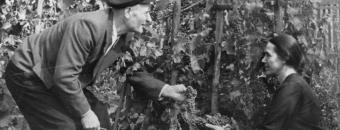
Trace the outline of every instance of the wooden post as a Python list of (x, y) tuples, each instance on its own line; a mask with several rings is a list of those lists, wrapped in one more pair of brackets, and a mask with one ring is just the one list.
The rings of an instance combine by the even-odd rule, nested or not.
[(276, 0), (275, 3), (274, 9), (275, 23), (275, 27), (274, 32), (279, 33), (283, 30), (284, 26), (284, 19), (283, 21), (284, 12), (282, 6), (280, 4), (279, 0)]
[(223, 17), (224, 19), (223, 12), (225, 10), (217, 10), (216, 19), (216, 24), (215, 35), (216, 39), (215, 48), (215, 54), (214, 69), (214, 73), (212, 83), (211, 103), (211, 114), (218, 113), (218, 89), (220, 84), (219, 79), (220, 81), (220, 71), (221, 53), (221, 45), (223, 33)]
[(321, 9), (319, 7), (317, 10), (317, 19), (320, 19), (321, 17)]
[(37, 8), (37, 13), (40, 19), (42, 15), (43, 4), (44, 0), (38, 0), (37, 5), (38, 3)]
[(332, 12), (330, 9), (330, 13), (329, 11), (331, 18), (331, 19), (328, 25), (328, 31), (329, 29), (328, 35), (329, 39), (328, 43), (329, 41), (329, 45), (330, 49), (334, 51), (334, 39), (333, 41), (334, 36), (333, 38), (334, 29), (333, 26), (334, 28), (333, 21)]
[(73, 0), (59, 0), (58, 3), (60, 5), (62, 13), (63, 14), (59, 16), (61, 20), (62, 19), (63, 19), (67, 17), (73, 15), (71, 14), (75, 13), (74, 9), (73, 11), (69, 9), (70, 5), (74, 4), (76, 2)]
[(37, 24), (36, 22), (35, 28), (33, 29), (35, 29), (35, 33), (37, 33), (41, 31), (42, 30), (42, 26), (41, 17), (42, 19), (43, 6), (44, 0), (38, 0), (37, 5), (38, 3), (37, 8), (37, 14), (39, 19)]
[[(171, 44), (172, 48), (175, 44), (177, 44), (175, 40), (176, 37), (180, 26), (180, 22), (181, 6), (181, 0), (174, 0), (175, 4), (173, 8), (173, 13), (174, 11), (173, 15), (172, 34)], [(175, 83), (176, 85), (177, 79), (178, 71), (174, 69), (173, 70), (171, 74), (171, 79), (170, 84), (174, 85)]]
[(181, 6), (181, 0), (174, 0), (175, 4), (173, 8), (173, 20), (172, 24), (173, 23), (172, 36), (172, 40), (171, 42), (173, 47), (175, 45), (173, 44), (177, 44), (175, 42), (175, 38), (178, 32), (180, 26), (180, 22)]
[[(181, 6), (181, 0), (174, 0), (175, 4), (173, 8), (173, 14), (172, 29), (171, 46), (173, 47), (177, 44), (175, 39), (177, 36), (178, 31), (180, 26), (180, 22)], [(178, 104), (174, 104), (171, 109), (172, 113), (176, 113), (173, 115), (169, 115), (173, 117), (170, 118), (170, 123), (169, 130), (175, 130), (180, 129), (178, 125), (179, 123), (177, 118), (178, 112), (179, 114), (179, 109), (177, 105)], [(171, 79), (170, 84), (174, 85), (175, 84), (177, 83), (178, 72), (177, 70), (173, 68), (171, 74)]]

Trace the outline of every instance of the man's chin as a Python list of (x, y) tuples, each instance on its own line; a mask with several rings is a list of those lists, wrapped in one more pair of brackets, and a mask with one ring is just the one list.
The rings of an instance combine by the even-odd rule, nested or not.
[(137, 34), (142, 34), (143, 33), (143, 29), (139, 30), (134, 30), (133, 32)]
[(137, 27), (133, 30), (137, 33), (143, 33), (144, 29), (141, 25), (140, 27), (137, 28)]

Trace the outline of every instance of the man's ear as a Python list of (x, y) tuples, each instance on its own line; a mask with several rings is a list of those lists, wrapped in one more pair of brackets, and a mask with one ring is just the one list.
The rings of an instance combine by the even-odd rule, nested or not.
[(131, 9), (132, 8), (128, 7), (124, 9), (124, 15), (126, 18), (130, 18), (131, 16)]

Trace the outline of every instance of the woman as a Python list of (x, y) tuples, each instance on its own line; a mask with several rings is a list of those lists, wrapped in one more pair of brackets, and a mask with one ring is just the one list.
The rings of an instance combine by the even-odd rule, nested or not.
[[(279, 79), (280, 85), (274, 94), (274, 96), (267, 115), (263, 124), (260, 129), (269, 130), (317, 130), (321, 129), (318, 125), (321, 118), (321, 110), (318, 102), (316, 97), (311, 88), (305, 80), (298, 73), (302, 66), (303, 62), (304, 55), (302, 50), (295, 38), (289, 35), (285, 34), (281, 34), (273, 37), (267, 44), (265, 48), (265, 54), (262, 60), (264, 64), (265, 70), (266, 75), (275, 75)], [(222, 129), (215, 126), (208, 125), (206, 126), (216, 130)]]

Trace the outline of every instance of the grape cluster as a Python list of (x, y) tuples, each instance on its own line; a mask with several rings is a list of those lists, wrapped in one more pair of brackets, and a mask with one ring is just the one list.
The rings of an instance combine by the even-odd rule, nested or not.
[(205, 117), (201, 117), (196, 115), (197, 113), (195, 101), (195, 99), (197, 96), (197, 91), (193, 88), (190, 86), (188, 86), (185, 95), (187, 98), (185, 102), (183, 104), (185, 105), (181, 105), (185, 111), (186, 112), (181, 112), (181, 117), (183, 121), (191, 126), (197, 128), (195, 129), (203, 130), (207, 129), (205, 125), (207, 123), (215, 125), (223, 126), (227, 124), (231, 124), (231, 121), (229, 117), (221, 115), (222, 114), (206, 115)]
[(230, 25), (229, 25), (233, 30), (235, 33), (241, 33), (242, 31), (242, 25), (243, 23), (242, 22), (244, 21), (237, 19), (233, 20), (231, 20), (230, 23)]
[(196, 108), (195, 100), (197, 96), (197, 91), (193, 88), (190, 86), (189, 87), (188, 85), (187, 90), (185, 94), (186, 98), (185, 105), (186, 103), (186, 111), (188, 111), (188, 112), (193, 114), (197, 111)]
[(173, 12), (173, 8), (174, 4), (175, 3), (171, 2), (167, 4), (166, 7), (161, 7), (157, 6), (157, 5), (153, 7), (153, 10), (150, 15), (151, 15), (152, 19), (154, 20), (158, 20), (165, 19), (170, 16), (171, 16), (172, 12)]
[(193, 118), (191, 122), (193, 126), (194, 125), (197, 129), (204, 130), (208, 128), (204, 125), (208, 123), (214, 125), (221, 126), (225, 126), (227, 124), (231, 124), (231, 121), (229, 117), (220, 115), (221, 114), (216, 114), (213, 116), (206, 116), (205, 118), (199, 117)]
[(187, 99), (195, 99), (197, 96), (197, 92), (192, 86), (188, 86), (187, 89), (186, 93), (185, 91), (185, 97), (186, 95)]
[(216, 113), (218, 114), (214, 114), (213, 116), (207, 116), (206, 121), (207, 119), (207, 123), (215, 125), (223, 126), (227, 124), (231, 124), (231, 121), (229, 117), (221, 115), (222, 114)]
[(196, 117), (198, 118), (194, 118), (191, 123), (193, 124), (191, 125), (195, 125), (193, 126), (200, 130), (205, 130), (206, 128), (205, 124), (208, 123), (206, 119), (205, 121), (205, 119), (201, 117)]
[(184, 65), (190, 65), (191, 61), (190, 56), (189, 55), (185, 55), (182, 57), (182, 61)]

